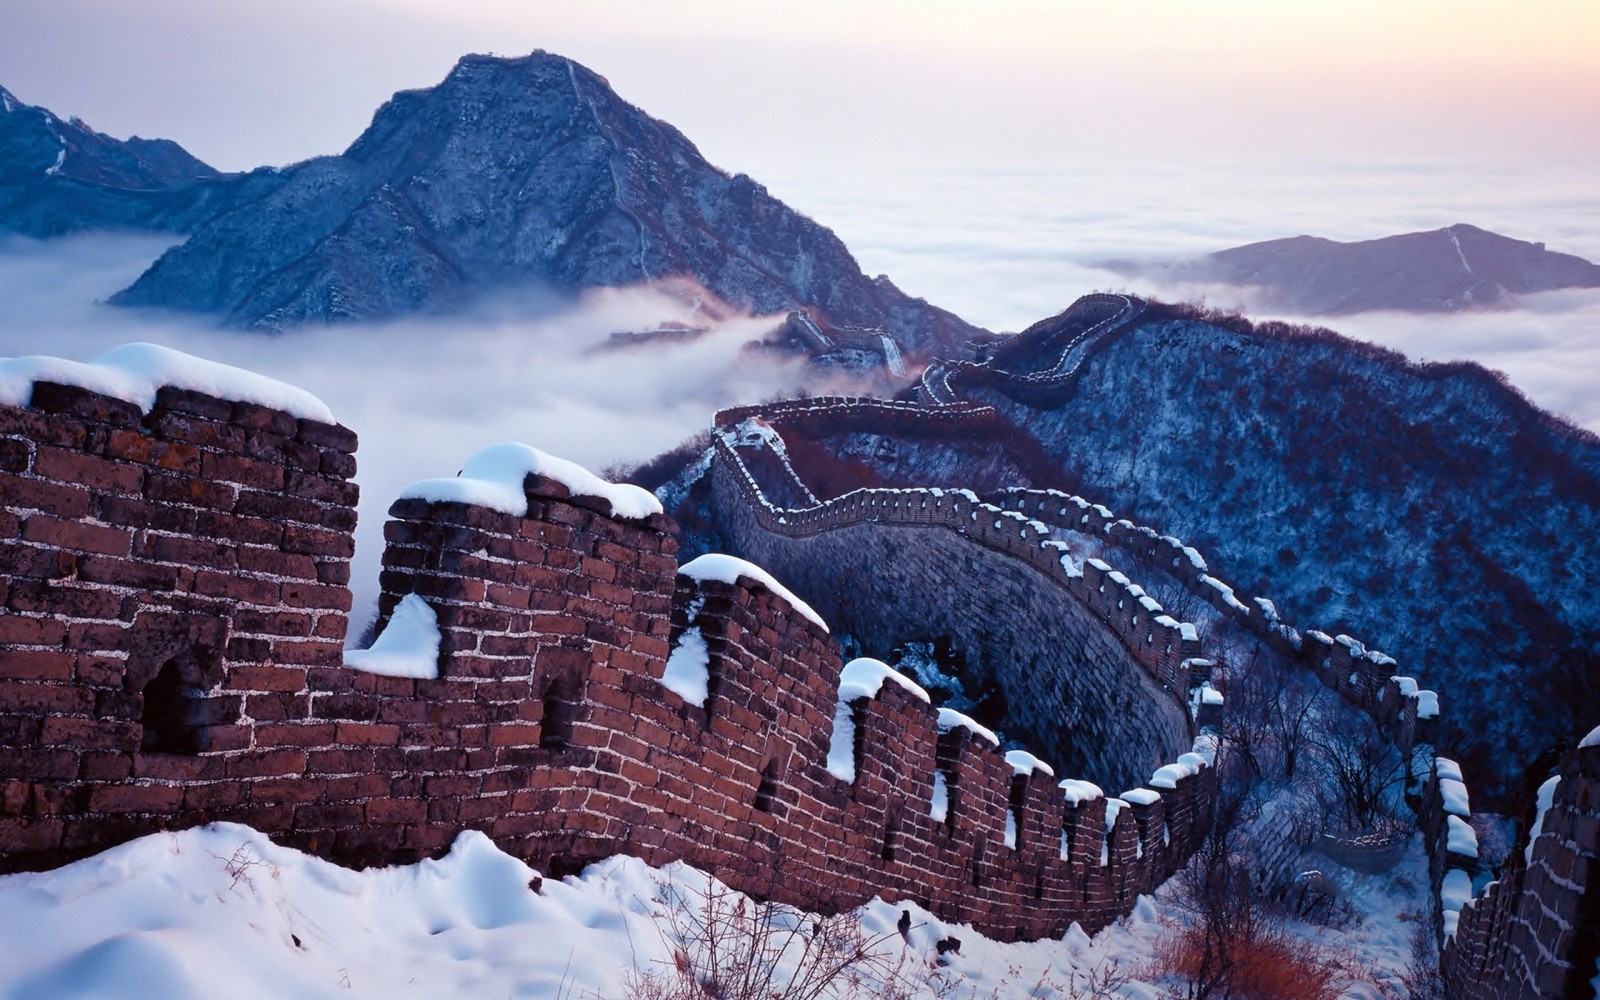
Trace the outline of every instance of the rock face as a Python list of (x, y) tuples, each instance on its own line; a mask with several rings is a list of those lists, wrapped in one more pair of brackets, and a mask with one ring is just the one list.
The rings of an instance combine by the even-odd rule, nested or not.
[(216, 213), (278, 184), (277, 176), (266, 170), (247, 175), (222, 175), (170, 140), (133, 137), (123, 142), (96, 131), (75, 117), (65, 121), (46, 109), (25, 104), (0, 87), (0, 230), (40, 238), (95, 228), (129, 228), (188, 232)]
[(746, 175), (730, 176), (708, 164), (685, 136), (618, 98), (603, 78), (562, 57), (537, 52), (517, 60), (468, 55), (435, 89), (401, 92), (378, 110), (370, 127), (342, 155), (316, 159), (285, 169), (281, 186), (214, 219), (159, 261), (115, 301), (225, 313), (232, 324), (274, 328), (310, 320), (356, 320), (444, 310), (487, 288), (535, 285), (560, 291), (689, 277), (728, 303), (762, 314), (808, 307), (826, 324), (884, 329), (916, 353), (959, 344), (983, 332), (894, 288), (886, 279), (867, 279), (834, 233), (784, 206)]
[(1232, 248), (1174, 267), (1168, 273), (1180, 279), (1261, 287), (1266, 307), (1311, 315), (1333, 315), (1375, 310), (1434, 312), (1504, 306), (1517, 294), (1573, 287), (1600, 287), (1600, 267), (1579, 257), (1548, 251), (1542, 243), (1523, 242), (1461, 223), (1442, 229), (1347, 244), (1307, 235)]

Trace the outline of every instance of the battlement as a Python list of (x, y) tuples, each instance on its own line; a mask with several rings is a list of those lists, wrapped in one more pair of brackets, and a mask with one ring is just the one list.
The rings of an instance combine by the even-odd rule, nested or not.
[[(484, 829), (504, 848), (556, 874), (621, 851), (657, 864), (684, 858), (740, 888), (826, 911), (881, 896), (910, 899), (1004, 939), (1059, 935), (1074, 920), (1093, 930), (1113, 919), (1177, 868), (1206, 828), (1212, 772), (1203, 762), (1167, 768), (1126, 805), (1058, 790), (1042, 767), (1022, 770), (973, 728), (948, 724), (904, 683), (841, 692), (841, 652), (824, 625), (754, 567), (719, 574), (676, 562), (673, 522), (557, 476), (518, 473), (514, 487), (462, 476), (450, 490), (421, 484), (392, 505), (383, 562), (381, 639), (408, 601), (425, 604), (438, 645), (418, 670), (394, 677), (344, 665), (354, 513), (355, 434), (331, 421), (165, 385), (147, 405), (37, 380), (15, 405), (0, 405), (0, 485), (0, 867), (11, 871), (59, 864), (142, 834), (220, 820), (241, 821), (316, 854), (359, 863), (403, 861), (442, 850), (462, 828)], [(1021, 543), (1027, 527), (1005, 517), (970, 530), (995, 545)], [(841, 754), (855, 765), (848, 780), (828, 767)], [(703, 673), (704, 696), (680, 679)], [(969, 525), (982, 505), (960, 498)], [(1038, 566), (1052, 555), (1032, 540)]]

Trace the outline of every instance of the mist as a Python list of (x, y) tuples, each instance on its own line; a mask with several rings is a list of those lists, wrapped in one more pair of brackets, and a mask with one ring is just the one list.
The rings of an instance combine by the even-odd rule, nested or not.
[[(405, 485), (418, 479), (453, 475), (473, 452), (498, 441), (520, 441), (593, 469), (645, 460), (707, 428), (716, 409), (797, 392), (863, 392), (864, 384), (849, 375), (815, 368), (797, 356), (743, 351), (744, 345), (770, 331), (779, 319), (739, 316), (713, 322), (679, 296), (647, 289), (599, 290), (574, 303), (543, 295), (494, 300), (468, 315), (356, 326), (306, 326), (279, 335), (219, 329), (206, 317), (114, 308), (100, 302), (130, 282), (172, 241), (144, 236), (92, 235), (44, 241), (0, 240), (0, 356), (44, 354), (85, 361), (118, 344), (144, 340), (265, 374), (318, 394), (360, 438), (357, 481), (362, 488), (352, 586), (355, 596), (354, 633), (374, 611), (386, 508)], [(606, 348), (610, 332), (651, 329), (664, 320), (711, 328), (692, 342)]]
[[(1111, 259), (1167, 260), (1300, 233), (1353, 241), (1466, 222), (1593, 259), (1600, 258), (1600, 195), (1585, 165), (1546, 165), (1540, 184), (1509, 183), (1505, 167), (1481, 162), (1300, 161), (1270, 165), (1165, 161), (1099, 164), (1086, 160), (1071, 171), (943, 168), (885, 176), (863, 169), (820, 184), (802, 174), (757, 177), (778, 197), (836, 231), (869, 274), (886, 273), (902, 288), (994, 331), (1015, 331), (1061, 311), (1083, 293), (1116, 290), (1244, 310), (1254, 317), (1307, 322), (1398, 350), (1419, 361), (1470, 360), (1505, 372), (1537, 405), (1600, 432), (1600, 290), (1568, 291), (1525, 297), (1514, 310), (1436, 315), (1373, 313), (1333, 318), (1285, 316), (1262, 310), (1248, 288), (1167, 284), (1125, 277), (1099, 265)], [(574, 304), (548, 296), (494, 301), (470, 315), (358, 326), (306, 327), (275, 335), (217, 329), (211, 318), (113, 308), (99, 303), (134, 280), (173, 238), (101, 234), (43, 241), (0, 239), (0, 355), (50, 354), (84, 361), (119, 343), (147, 340), (268, 374), (319, 394), (361, 438), (358, 477), (362, 492), (353, 581), (358, 625), (374, 604), (382, 525), (390, 500), (411, 480), (454, 473), (477, 448), (502, 440), (522, 441), (595, 469), (651, 457), (706, 428), (715, 409), (795, 392), (860, 391), (862, 387), (792, 359), (742, 354), (740, 346), (770, 329), (774, 320), (735, 316), (692, 343), (597, 351), (612, 331), (650, 329), (663, 319), (705, 325), (680, 297), (644, 290), (598, 292)]]

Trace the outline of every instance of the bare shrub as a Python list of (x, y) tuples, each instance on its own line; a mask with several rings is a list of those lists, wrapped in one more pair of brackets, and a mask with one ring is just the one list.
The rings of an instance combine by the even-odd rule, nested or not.
[(891, 943), (899, 933), (869, 936), (850, 914), (817, 917), (772, 901), (756, 901), (714, 882), (702, 891), (665, 882), (658, 902), (664, 906), (664, 935), (672, 951), (672, 960), (630, 975), (627, 1000), (852, 1000), (869, 997), (908, 1000), (914, 989), (905, 951)]

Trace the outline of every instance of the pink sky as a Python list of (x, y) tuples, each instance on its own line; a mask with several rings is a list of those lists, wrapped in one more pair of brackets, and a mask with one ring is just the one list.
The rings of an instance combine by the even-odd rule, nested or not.
[(1600, 156), (1600, 6), (1588, 0), (1536, 0), (1515, 4), (1469, 0), (1271, 0), (1129, 0), (1112, 4), (1050, 0), (818, 0), (810, 3), (614, 0), (289, 0), (247, 6), (215, 0), (54, 0), (11, 10), (0, 43), (0, 82), (28, 101), (82, 117), (105, 132), (170, 136), (224, 169), (284, 162), (343, 148), (393, 90), (434, 84), (466, 50), (518, 54), (539, 47), (569, 55), (606, 74), (625, 97), (684, 128), (716, 163), (753, 173), (821, 152), (889, 166), (940, 160), (964, 166), (1067, 164), (1093, 151), (1119, 157), (1184, 145), (1187, 155), (1304, 159), (1328, 152), (1411, 157), (1502, 157), (1532, 163)]

